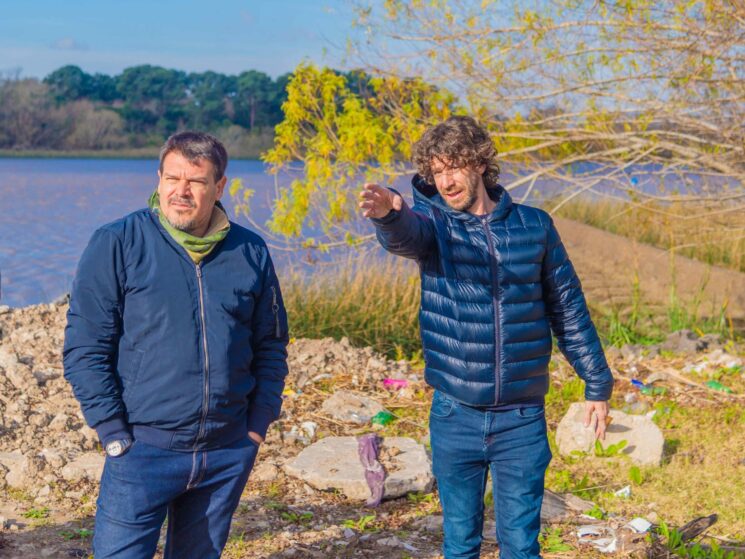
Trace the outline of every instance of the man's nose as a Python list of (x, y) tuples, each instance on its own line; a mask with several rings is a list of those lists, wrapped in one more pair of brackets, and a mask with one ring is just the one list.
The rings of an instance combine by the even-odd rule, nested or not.
[(185, 197), (190, 195), (190, 185), (189, 181), (185, 179), (182, 179), (177, 182), (176, 192), (181, 196)]

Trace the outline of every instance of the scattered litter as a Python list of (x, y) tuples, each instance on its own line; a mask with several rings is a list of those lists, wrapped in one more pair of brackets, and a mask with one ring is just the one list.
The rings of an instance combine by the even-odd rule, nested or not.
[(360, 460), (365, 469), (365, 479), (372, 494), (365, 504), (373, 507), (378, 506), (382, 500), (384, 489), (384, 484), (386, 473), (382, 465), (378, 459), (379, 450), (378, 443), (378, 438), (376, 434), (369, 434), (358, 437), (358, 452)]
[(647, 520), (638, 516), (631, 521), (626, 525), (637, 533), (645, 533), (651, 528), (652, 524)]
[(727, 393), (728, 394), (732, 394), (733, 391), (729, 388), (723, 385), (719, 382), (714, 380), (709, 380), (704, 384), (708, 387), (715, 390)]
[(406, 388), (409, 384), (408, 380), (402, 379), (386, 378), (382, 381), (385, 388), (399, 389)]
[(379, 425), (384, 426), (389, 424), (394, 421), (394, 416), (390, 413), (386, 411), (381, 411), (371, 418), (371, 423), (375, 425)]
[(689, 373), (695, 373), (699, 374), (706, 370), (708, 364), (704, 363), (700, 363), (696, 364), (690, 363), (685, 365), (682, 372)]
[(664, 395), (667, 391), (667, 389), (663, 387), (654, 387), (649, 384), (645, 384), (637, 379), (632, 379), (631, 381), (632, 385), (639, 389), (642, 394), (651, 396), (656, 395)]
[(614, 553), (617, 548), (617, 540), (614, 536), (613, 538), (603, 538), (596, 540), (590, 542), (597, 550), (603, 553)]
[(298, 396), (298, 392), (290, 388), (285, 388), (282, 393), (283, 398), (284, 397), (296, 397)]
[(629, 404), (637, 403), (638, 399), (638, 398), (635, 393), (631, 392), (624, 394), (624, 401)]
[(582, 539), (588, 536), (600, 536), (605, 532), (605, 527), (598, 525), (583, 525), (578, 528), (577, 534), (578, 538)]
[(300, 428), (309, 439), (313, 439), (315, 435), (318, 425), (317, 423), (310, 421), (305, 422), (301, 423)]
[(631, 487), (632, 486), (628, 485), (613, 493), (615, 496), (623, 498), (630, 498), (631, 496)]

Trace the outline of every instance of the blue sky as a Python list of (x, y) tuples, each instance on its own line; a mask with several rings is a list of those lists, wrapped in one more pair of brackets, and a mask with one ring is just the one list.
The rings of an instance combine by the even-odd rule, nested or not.
[(354, 15), (349, 2), (341, 0), (130, 0), (115, 2), (111, 0), (3, 0), (0, 4), (0, 73), (20, 69), (22, 76), (41, 77), (66, 64), (78, 64), (85, 72), (116, 74), (126, 67), (142, 64), (150, 64), (190, 71), (212, 70), (229, 74), (236, 74), (249, 69), (261, 70), (274, 77), (292, 70), (300, 61), (307, 60), (341, 69), (346, 42)]

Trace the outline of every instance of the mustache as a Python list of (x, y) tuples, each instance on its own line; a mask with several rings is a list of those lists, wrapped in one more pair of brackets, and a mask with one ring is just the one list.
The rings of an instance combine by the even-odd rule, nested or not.
[(175, 195), (173, 195), (167, 199), (169, 204), (176, 203), (183, 205), (187, 205), (192, 208), (196, 207), (193, 200)]

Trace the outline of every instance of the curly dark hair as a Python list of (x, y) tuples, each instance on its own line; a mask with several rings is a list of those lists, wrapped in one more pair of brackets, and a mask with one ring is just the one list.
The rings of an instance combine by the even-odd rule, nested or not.
[(452, 116), (443, 122), (426, 130), (418, 142), (414, 143), (412, 161), (416, 167), (419, 174), (430, 184), (434, 184), (434, 178), (432, 170), (432, 163), (434, 159), (447, 160), (451, 167), (479, 166), (483, 164), (486, 168), (482, 176), (486, 188), (497, 188), (500, 169), (497, 160), (497, 150), (488, 132), (471, 117), (467, 116)]

